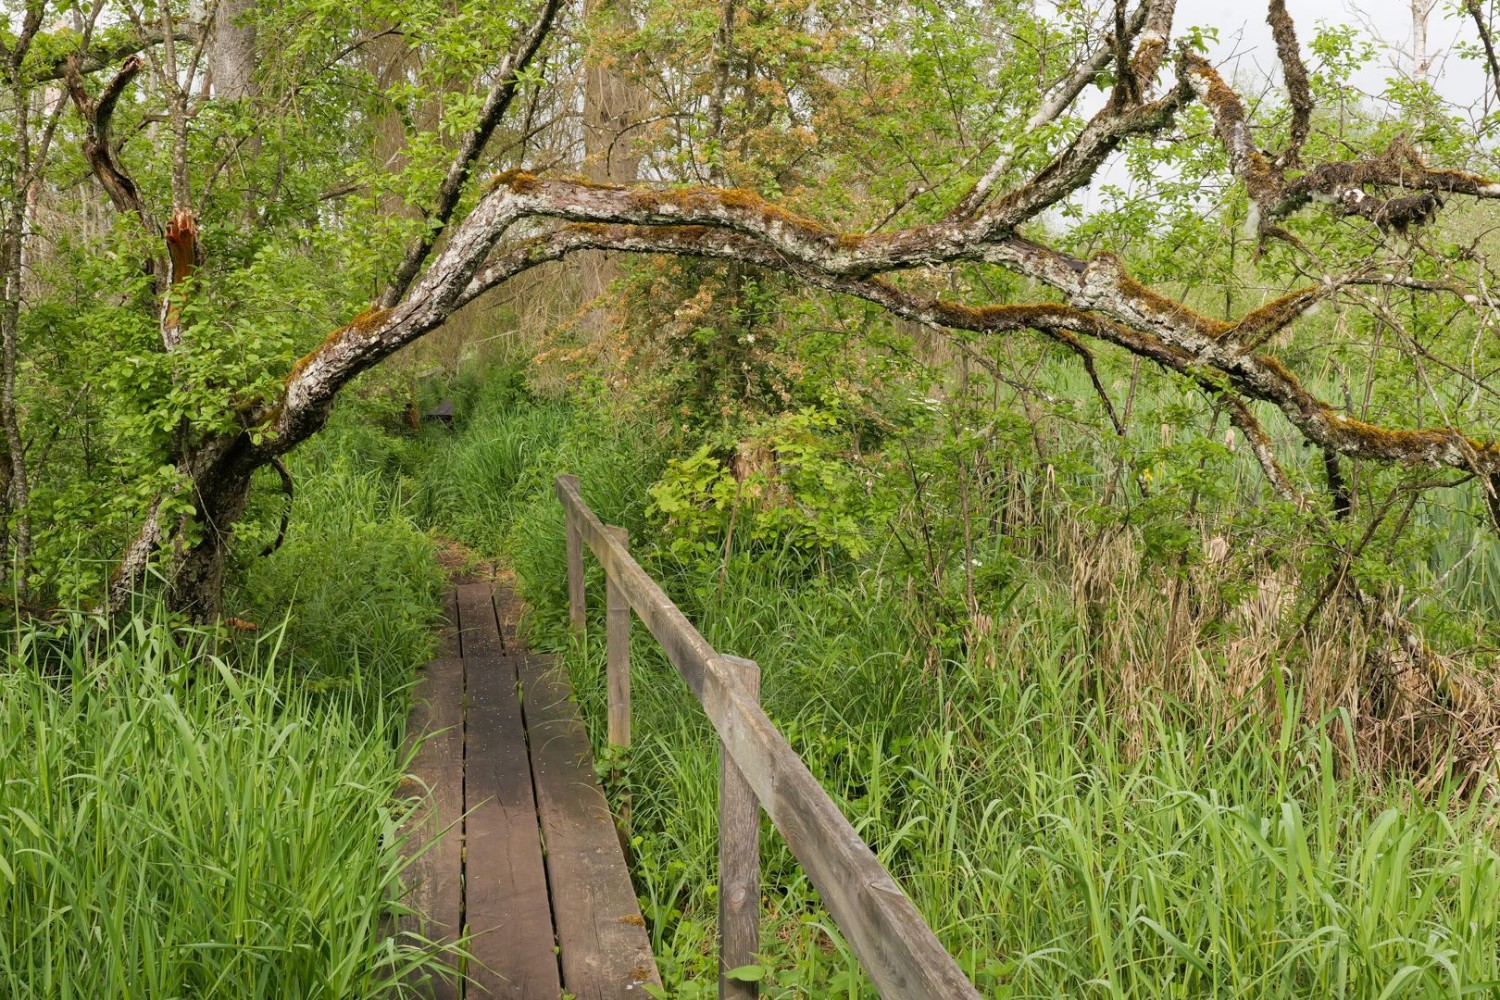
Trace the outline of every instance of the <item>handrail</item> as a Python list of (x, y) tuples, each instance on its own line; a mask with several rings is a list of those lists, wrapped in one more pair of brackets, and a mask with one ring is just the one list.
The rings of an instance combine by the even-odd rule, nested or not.
[(978, 1000), (979, 994), (897, 884), (762, 710), (759, 701), (759, 671), (753, 662), (719, 654), (630, 555), (623, 529), (605, 526), (581, 498), (577, 477), (560, 475), (555, 488), (566, 515), (570, 622), (577, 633), (584, 629), (583, 546), (585, 542), (606, 572), (607, 596), (610, 740), (615, 746), (629, 743), (629, 610), (640, 618), (697, 698), (721, 739), (720, 849), (720, 997), (756, 997), (756, 984), (725, 979), (725, 971), (752, 962), (759, 945), (758, 801), (810, 877), (832, 917), (882, 997), (892, 1000)]

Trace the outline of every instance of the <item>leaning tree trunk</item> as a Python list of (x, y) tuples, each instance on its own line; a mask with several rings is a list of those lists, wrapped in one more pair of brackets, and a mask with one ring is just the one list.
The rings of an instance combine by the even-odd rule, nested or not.
[(192, 456), (183, 463), (191, 482), (196, 505), (196, 513), (175, 526), (166, 597), (169, 606), (197, 621), (213, 620), (221, 611), (223, 588), (234, 526), (242, 514), (249, 498), (253, 473), (266, 459), (256, 454), (246, 435), (239, 435)]

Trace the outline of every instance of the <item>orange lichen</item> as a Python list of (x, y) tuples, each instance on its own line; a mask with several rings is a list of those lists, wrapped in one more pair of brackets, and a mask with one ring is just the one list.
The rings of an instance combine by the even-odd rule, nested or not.
[(1280, 178), (1271, 168), (1265, 158), (1250, 140), (1244, 107), (1237, 93), (1229, 86), (1207, 60), (1196, 54), (1189, 54), (1187, 58), (1188, 72), (1203, 81), (1199, 96), (1214, 118), (1214, 130), (1224, 144), (1232, 162), (1239, 161), (1238, 173), (1253, 201), (1262, 205), (1279, 196), (1284, 186)]
[[(1120, 291), (1138, 305), (1144, 305), (1147, 310), (1189, 325), (1206, 336), (1217, 338), (1231, 328), (1231, 324), (1211, 318), (1196, 312), (1181, 302), (1163, 295), (1124, 273), (1123, 269), (1118, 269), (1116, 280)], [(1110, 259), (1118, 266), (1118, 259), (1109, 254), (1098, 254), (1094, 261)]]
[(1470, 438), (1451, 430), (1423, 429), (1390, 429), (1353, 418), (1338, 412), (1330, 405), (1309, 397), (1308, 401), (1335, 432), (1333, 445), (1343, 444), (1365, 453), (1416, 464), (1425, 464), (1435, 460), (1434, 452), (1451, 448), (1467, 453), (1471, 459), (1500, 457), (1500, 442), (1485, 442)]
[(642, 188), (632, 190), (632, 204), (640, 210), (650, 211), (667, 206), (674, 206), (686, 210), (710, 210), (720, 207), (758, 216), (763, 223), (779, 222), (819, 235), (828, 235), (828, 230), (818, 222), (781, 207), (746, 189), (693, 188), (658, 189)]
[(501, 172), (494, 177), (491, 182), (491, 191), (506, 186), (517, 193), (531, 193), (540, 188), (541, 181), (535, 174), (520, 168), (513, 168)]
[(976, 330), (1019, 329), (1029, 327), (1051, 328), (1057, 326), (1060, 318), (1071, 316), (1084, 320), (1085, 316), (1065, 307), (1046, 303), (993, 305), (976, 307), (945, 300), (936, 300), (932, 307), (943, 316), (946, 325)]
[(379, 326), (389, 315), (391, 310), (377, 307), (372, 307), (355, 316), (348, 324), (331, 332), (320, 345), (299, 359), (291, 368), (286, 379), (287, 384), (292, 383), (309, 367), (342, 342), (352, 333), (365, 333)]
[(1273, 300), (1242, 316), (1240, 320), (1222, 333), (1225, 338), (1232, 337), (1240, 343), (1246, 351), (1253, 350), (1270, 339), (1337, 288), (1334, 284), (1308, 286), (1295, 290)]

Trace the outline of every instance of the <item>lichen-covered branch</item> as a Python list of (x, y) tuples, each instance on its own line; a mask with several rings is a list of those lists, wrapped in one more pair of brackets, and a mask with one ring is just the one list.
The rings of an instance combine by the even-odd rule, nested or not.
[(1267, 22), (1270, 26), (1283, 72), (1283, 80), (1287, 90), (1292, 115), (1287, 146), (1275, 160), (1276, 168), (1281, 169), (1298, 166), (1302, 148), (1310, 134), (1314, 102), (1305, 65), (1302, 60), (1294, 25), (1283, 0), (1269, 0)]
[[(1067, 112), (1087, 85), (1095, 79), (1114, 58), (1115, 50), (1108, 39), (1102, 39), (1070, 72), (1054, 85), (1014, 138), (1002, 144), (990, 167), (950, 210), (949, 219), (967, 218), (981, 207), (998, 181), (1009, 171), (1026, 138)], [(1127, 28), (1137, 33), (1145, 24), (1149, 7), (1142, 5), (1129, 18)], [(1160, 40), (1164, 49), (1165, 37)]]
[[(448, 248), (430, 270), (420, 297), (397, 309), (368, 312), (337, 333), (296, 367), (275, 426), (282, 442), (299, 440), (317, 422), (343, 383), (441, 322), (446, 313), (424, 297), (445, 301), (449, 312), (524, 270), (582, 249), (669, 253), (738, 261), (781, 270), (826, 290), (862, 297), (914, 322), (991, 334), (1022, 330), (1063, 331), (1114, 345), (1188, 376), (1209, 389), (1272, 404), (1311, 442), (1345, 456), (1500, 473), (1500, 445), (1470, 439), (1450, 429), (1389, 429), (1352, 419), (1318, 398), (1274, 357), (1255, 353), (1235, 334), (1276, 329), (1327, 292), (1321, 285), (1304, 289), (1251, 314), (1239, 324), (1210, 320), (1134, 281), (1115, 257), (1105, 253), (1084, 261), (1017, 237), (991, 245), (987, 257), (1065, 294), (1067, 304), (1044, 303), (977, 307), (908, 292), (888, 280), (817, 259), (816, 247), (846, 266), (848, 250), (821, 230), (789, 236), (786, 218), (769, 227), (742, 220), (740, 225), (613, 224), (615, 214), (650, 215), (642, 208), (623, 211), (613, 196), (595, 204), (610, 223), (573, 225), (511, 247), (484, 264), (489, 244), (476, 233)], [(541, 190), (560, 191), (534, 178), (518, 182), (529, 194), (509, 199), (503, 186), (481, 207), (492, 226), (503, 229), (536, 208)], [(1236, 418), (1280, 492), (1295, 495), (1274, 472), (1267, 440), (1250, 432), (1251, 421), (1237, 411)], [(554, 182), (605, 195), (640, 199), (639, 191)], [(711, 217), (736, 208), (701, 208), (685, 214)], [(567, 212), (555, 208), (546, 214), (574, 217), (583, 213), (576, 202)], [(685, 213), (678, 198), (667, 216), (675, 220)], [(754, 204), (740, 208), (765, 222), (764, 213)], [(782, 250), (789, 240), (802, 249), (796, 256)], [(774, 241), (748, 229), (780, 234)]]
[[(1183, 57), (1183, 77), (1213, 117), (1215, 134), (1225, 148), (1231, 172), (1244, 186), (1253, 204), (1255, 228), (1263, 236), (1288, 237), (1276, 224), (1314, 201), (1329, 203), (1347, 214), (1364, 216), (1383, 230), (1401, 231), (1432, 221), (1442, 204), (1437, 195), (1458, 194), (1484, 199), (1500, 199), (1500, 182), (1466, 171), (1431, 168), (1411, 144), (1401, 139), (1393, 140), (1384, 151), (1352, 160), (1314, 164), (1296, 178), (1287, 179), (1286, 169), (1293, 164), (1283, 156), (1272, 162), (1256, 143), (1242, 100), (1205, 58), (1189, 51)], [(1368, 187), (1401, 189), (1420, 193), (1387, 197), (1369, 192)]]

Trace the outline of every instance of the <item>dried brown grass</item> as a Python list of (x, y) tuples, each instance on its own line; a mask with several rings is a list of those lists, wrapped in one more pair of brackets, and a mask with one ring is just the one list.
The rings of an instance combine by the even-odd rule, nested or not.
[[(1199, 557), (1171, 567), (1146, 559), (1138, 536), (1129, 529), (1102, 529), (1072, 516), (1043, 488), (1011, 499), (1006, 508), (1013, 525), (1025, 524), (1041, 580), (1071, 601), (1094, 682), (1126, 736), (1128, 754), (1144, 753), (1150, 718), (1162, 712), (1182, 713), (1209, 732), (1230, 732), (1251, 712), (1274, 721), (1291, 691), (1305, 726), (1336, 726), (1339, 745), (1352, 748), (1345, 763), (1376, 778), (1402, 776), (1429, 790), (1455, 774), (1473, 791), (1490, 786), (1500, 759), (1500, 684), (1485, 663), (1428, 648), (1418, 627), (1399, 611), (1400, 595), (1377, 595), (1347, 587), (1304, 624), (1312, 597), (1290, 567), (1300, 564), (1296, 553), (1240, 552), (1225, 534), (1204, 530)], [(987, 620), (969, 629), (977, 645), (995, 636), (996, 624)]]

